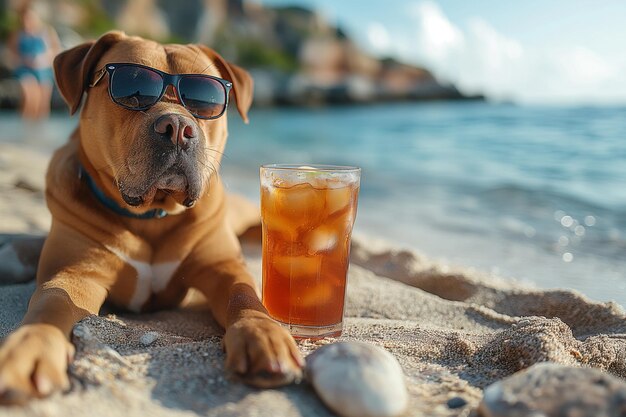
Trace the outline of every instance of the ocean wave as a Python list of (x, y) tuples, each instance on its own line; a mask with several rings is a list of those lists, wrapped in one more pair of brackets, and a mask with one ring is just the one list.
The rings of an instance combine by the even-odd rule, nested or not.
[(478, 193), (484, 202), (489, 201), (495, 206), (513, 206), (521, 209), (529, 207), (533, 208), (540, 207), (548, 207), (558, 209), (568, 208), (568, 210), (582, 213), (595, 214), (610, 214), (618, 218), (626, 218), (626, 210), (619, 210), (599, 204), (598, 202), (580, 195), (570, 194), (544, 187), (534, 187), (518, 184), (508, 184), (485, 187)]

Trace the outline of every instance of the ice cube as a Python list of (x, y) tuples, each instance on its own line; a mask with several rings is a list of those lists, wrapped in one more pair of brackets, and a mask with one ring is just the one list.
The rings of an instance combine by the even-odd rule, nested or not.
[(321, 264), (321, 260), (319, 257), (301, 256), (274, 256), (272, 259), (272, 267), (282, 276), (293, 279), (312, 279), (316, 278), (320, 270)]
[(276, 209), (280, 214), (289, 217), (301, 218), (310, 214), (321, 214), (325, 200), (319, 196), (317, 192), (309, 183), (295, 185), (290, 188), (275, 188), (275, 198)]
[(334, 188), (326, 190), (326, 205), (327, 213), (330, 214), (334, 213), (346, 207), (350, 202), (352, 191), (351, 187), (343, 187), (341, 188)]
[(295, 241), (298, 237), (298, 228), (299, 224), (289, 219), (279, 215), (275, 214), (269, 214), (269, 213), (264, 216), (264, 222), (268, 230), (279, 233), (283, 236), (283, 240), (290, 242)]
[(313, 167), (309, 166), (300, 166), (298, 171), (295, 175), (294, 182), (300, 184), (309, 184), (314, 188), (318, 189), (322, 189), (326, 188), (326, 182), (328, 178), (328, 174), (320, 171)]
[(313, 287), (308, 289), (302, 293), (299, 297), (298, 306), (307, 308), (310, 307), (325, 305), (329, 304), (330, 301), (332, 301), (334, 288), (333, 285), (328, 282), (321, 282)]
[(333, 249), (336, 245), (338, 241), (337, 231), (332, 228), (325, 226), (320, 226), (307, 234), (305, 240), (310, 253), (312, 254)]
[(290, 240), (296, 237), (297, 227), (298, 225), (284, 216), (281, 215), (277, 209), (277, 205), (279, 204), (280, 190), (274, 187), (262, 188), (262, 215), (263, 221), (269, 230), (276, 231), (284, 234), (286, 238)]

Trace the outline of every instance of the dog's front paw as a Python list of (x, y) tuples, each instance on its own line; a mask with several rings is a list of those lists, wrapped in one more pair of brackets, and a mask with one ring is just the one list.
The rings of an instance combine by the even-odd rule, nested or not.
[(6, 338), (0, 346), (0, 404), (21, 404), (34, 397), (44, 397), (56, 391), (69, 389), (70, 384), (67, 373), (68, 364), (74, 353), (74, 348), (59, 329), (47, 324), (31, 324), (20, 327)]
[(276, 387), (299, 381), (302, 377), (302, 369), (304, 362), (292, 336), (276, 322), (266, 317), (243, 318), (229, 326), (224, 337), (224, 345), (226, 352), (226, 367), (228, 371), (235, 374), (244, 382), (250, 385), (263, 388)]

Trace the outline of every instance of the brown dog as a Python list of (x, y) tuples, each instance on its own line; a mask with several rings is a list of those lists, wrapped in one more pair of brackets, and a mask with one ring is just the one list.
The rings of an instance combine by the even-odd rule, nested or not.
[(291, 335), (268, 316), (257, 295), (254, 282), (245, 267), (236, 235), (227, 219), (224, 190), (216, 169), (227, 139), (227, 121), (225, 116), (210, 120), (198, 119), (182, 103), (180, 93), (169, 85), (162, 98), (148, 109), (133, 111), (114, 103), (108, 91), (109, 76), (102, 70), (108, 63), (139, 63), (170, 74), (205, 74), (221, 78), (225, 86), (231, 87), (237, 109), (245, 121), (252, 98), (252, 80), (246, 71), (227, 62), (211, 49), (197, 45), (165, 45), (111, 31), (95, 42), (82, 44), (59, 55), (54, 64), (58, 88), (73, 112), (79, 108), (83, 94), (87, 93), (79, 125), (67, 144), (55, 153), (48, 168), (46, 198), (53, 219), (50, 233), (43, 248), (37, 274), (37, 287), (21, 327), (8, 336), (0, 348), (0, 402), (18, 402), (68, 388), (67, 367), (74, 350), (68, 338), (74, 324), (88, 315), (97, 314), (105, 300), (137, 312), (178, 306), (191, 288), (198, 289), (204, 295), (215, 318), (225, 330), (226, 367), (250, 384), (265, 387), (289, 383), (301, 375), (302, 359)]

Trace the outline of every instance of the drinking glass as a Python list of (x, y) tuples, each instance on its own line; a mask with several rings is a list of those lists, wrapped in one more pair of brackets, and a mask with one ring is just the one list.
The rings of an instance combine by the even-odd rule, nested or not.
[(263, 303), (271, 317), (287, 327), (295, 338), (317, 338), (340, 335), (342, 330), (351, 234), (355, 218), (360, 181), (360, 168), (324, 165), (299, 166), (295, 165), (274, 164), (262, 166), (260, 170), (261, 188), (261, 205), (263, 236), (263, 278), (262, 293)]

